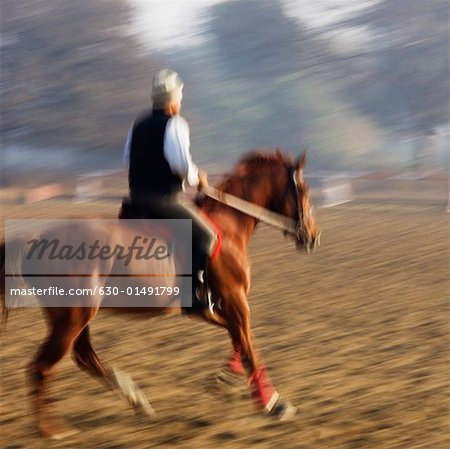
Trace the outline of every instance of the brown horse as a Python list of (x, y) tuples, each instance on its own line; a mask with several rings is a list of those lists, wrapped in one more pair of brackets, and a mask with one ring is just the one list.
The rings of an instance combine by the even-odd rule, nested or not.
[[(232, 354), (226, 365), (225, 375), (246, 378), (258, 407), (283, 420), (296, 411), (288, 402), (281, 401), (255, 349), (251, 330), (250, 309), (247, 298), (250, 286), (250, 277), (247, 247), (258, 220), (210, 198), (199, 195), (196, 200), (198, 206), (209, 215), (220, 228), (223, 244), (219, 256), (209, 262), (208, 280), (214, 302), (221, 305), (212, 312), (204, 311), (201, 317), (208, 322), (224, 327), (230, 335), (233, 348)], [(44, 307), (49, 329), (47, 339), (40, 347), (37, 355), (30, 365), (29, 369), (39, 428), (45, 436), (63, 437), (68, 428), (59, 417), (51, 416), (44, 405), (44, 391), (49, 377), (58, 362), (72, 349), (74, 358), (79, 367), (103, 381), (106, 386), (121, 393), (134, 408), (152, 416), (154, 412), (142, 393), (127, 375), (107, 367), (100, 361), (91, 344), (89, 332), (89, 323), (97, 314), (102, 298), (92, 298), (92, 307)], [(306, 158), (305, 152), (297, 161), (278, 150), (265, 153), (253, 153), (242, 159), (233, 172), (224, 178), (217, 188), (296, 221), (298, 227), (294, 237), (296, 247), (304, 249), (317, 246), (319, 235), (312, 216), (307, 185), (303, 177), (303, 169)], [(180, 308), (150, 308), (133, 310), (150, 316), (180, 310)], [(5, 265), (3, 257), (2, 267), (3, 299)], [(110, 235), (108, 239), (117, 240), (120, 236)], [(99, 268), (99, 273), (109, 268), (104, 266)], [(122, 313), (126, 309), (115, 309)], [(80, 281), (73, 278), (73, 284)]]

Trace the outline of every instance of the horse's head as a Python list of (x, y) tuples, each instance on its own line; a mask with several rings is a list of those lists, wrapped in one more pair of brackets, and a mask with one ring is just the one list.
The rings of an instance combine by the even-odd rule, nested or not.
[(307, 183), (303, 176), (303, 169), (306, 162), (306, 150), (298, 159), (295, 163), (286, 162), (287, 174), (288, 178), (285, 183), (285, 192), (283, 195), (283, 199), (280, 203), (281, 210), (279, 212), (295, 220), (296, 226), (293, 235), (296, 245), (298, 249), (305, 249), (308, 253), (316, 249), (320, 244), (320, 232), (315, 223), (309, 198), (309, 191)]
[[(218, 187), (219, 190), (230, 194), (238, 198), (246, 200), (255, 205), (270, 210), (279, 215), (271, 216), (277, 226), (285, 229), (285, 233), (293, 236), (298, 248), (310, 252), (319, 246), (320, 240), (320, 233), (316, 226), (309, 201), (309, 192), (307, 184), (303, 177), (303, 170), (306, 160), (306, 151), (294, 163), (294, 158), (278, 150), (269, 152), (257, 150), (244, 156), (231, 174), (227, 175)], [(221, 200), (212, 199), (205, 196), (196, 198), (197, 205), (211, 212), (224, 207)], [(253, 216), (244, 212), (239, 218)], [(254, 224), (258, 221), (253, 218)]]

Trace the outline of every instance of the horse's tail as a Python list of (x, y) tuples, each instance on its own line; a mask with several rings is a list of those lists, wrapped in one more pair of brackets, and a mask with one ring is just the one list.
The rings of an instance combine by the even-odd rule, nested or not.
[(26, 283), (22, 276), (22, 264), (24, 256), (25, 247), (20, 239), (9, 241), (8, 244), (8, 258), (6, 258), (6, 248), (5, 241), (0, 243), (0, 302), (2, 310), (2, 324), (6, 324), (9, 313), (9, 308), (14, 307), (20, 307), (22, 298), (19, 296), (14, 298), (15, 304), (10, 304), (10, 299), (6, 300), (7, 296), (6, 291), (6, 274), (13, 274), (15, 278), (14, 281), (14, 286), (16, 289), (26, 287)]
[(5, 297), (5, 242), (1, 242), (0, 245), (0, 301), (2, 309), (2, 324), (6, 324), (8, 317), (8, 309), (5, 303), (6, 302)]

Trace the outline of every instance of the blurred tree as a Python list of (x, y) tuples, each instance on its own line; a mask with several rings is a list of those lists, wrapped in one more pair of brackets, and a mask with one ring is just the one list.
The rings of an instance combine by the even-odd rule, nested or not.
[[(297, 80), (286, 79), (285, 75), (298, 70), (302, 51), (306, 52), (301, 45), (301, 31), (294, 22), (283, 14), (280, 3), (272, 0), (247, 0), (228, 2), (216, 5), (210, 9), (209, 34), (212, 38), (202, 53), (193, 58), (193, 52), (179, 59), (182, 66), (197, 74), (187, 88), (201, 92), (208, 108), (199, 107), (201, 121), (207, 124), (215, 145), (221, 145), (221, 153), (228, 160), (235, 160), (243, 151), (257, 147), (280, 146), (298, 152), (303, 144), (301, 137), (304, 121), (301, 117), (304, 111), (297, 101), (292, 101), (293, 96), (300, 100), (302, 94)], [(200, 102), (193, 101), (194, 107)], [(198, 65), (198, 71), (192, 65)], [(192, 122), (195, 127), (195, 118)]]
[[(336, 165), (378, 166), (382, 164), (401, 163), (402, 155), (394, 155), (386, 143), (389, 138), (394, 142), (412, 134), (421, 134), (448, 121), (448, 75), (449, 65), (448, 42), (448, 6), (446, 0), (432, 0), (428, 2), (417, 0), (379, 1), (353, 18), (325, 27), (310, 29), (301, 22), (295, 22), (284, 14), (281, 2), (274, 0), (244, 0), (223, 3), (213, 7), (209, 30), (216, 43), (218, 65), (226, 91), (222, 101), (219, 93), (215, 99), (220, 109), (227, 110), (227, 129), (245, 130), (242, 142), (265, 142), (268, 146), (275, 140), (278, 144), (295, 150), (302, 144), (311, 145), (322, 161)], [(358, 40), (358, 31), (371, 38), (364, 44)]]
[[(385, 127), (408, 134), (421, 134), (429, 132), (436, 126), (447, 123), (449, 119), (449, 71), (450, 67), (448, 46), (449, 40), (449, 5), (447, 0), (430, 0), (426, 2), (419, 0), (384, 0), (373, 5), (357, 17), (337, 25), (339, 27), (368, 27), (376, 38), (373, 47), (358, 56), (352, 68), (354, 73), (351, 84), (347, 84), (343, 90), (345, 94), (359, 109), (372, 116)], [(344, 67), (345, 61), (341, 61), (341, 74)]]
[[(199, 71), (192, 83), (208, 97), (209, 110), (199, 114), (204, 123), (210, 123), (209, 128), (226, 155), (234, 159), (247, 148), (279, 146), (297, 153), (306, 146), (311, 147), (310, 160), (315, 166), (341, 165), (346, 167), (365, 159), (360, 155), (374, 150), (382, 141), (369, 120), (359, 119), (351, 109), (349, 102), (344, 103), (336, 92), (338, 84), (328, 77), (328, 72), (323, 69), (333, 58), (328, 42), (319, 34), (285, 15), (280, 0), (245, 0), (222, 3), (212, 7), (208, 31), (213, 40), (209, 43), (207, 52), (197, 58), (192, 58), (192, 53), (180, 57), (183, 66), (198, 59)], [(366, 157), (366, 165), (371, 162)]]
[(312, 37), (306, 28), (300, 26), (293, 20), (285, 15), (279, 0), (246, 0), (226, 2), (217, 5), (212, 9), (213, 17), (209, 27), (215, 38), (219, 48), (227, 62), (226, 66), (230, 73), (257, 81), (267, 77), (271, 78), (295, 71), (309, 64), (318, 53), (319, 42), (315, 42), (312, 49)]
[(123, 144), (127, 128), (138, 110), (149, 104), (149, 83), (153, 67), (157, 68), (158, 62), (154, 56), (143, 58), (135, 38), (129, 31), (129, 10), (127, 4), (119, 0), (96, 1), (86, 0), (73, 0), (69, 2), (57, 2), (49, 0), (2, 0), (1, 29), (2, 42), (0, 50), (2, 76), (0, 90), (2, 103), (1, 112), (2, 144), (19, 141), (35, 145), (83, 148), (116, 148)]

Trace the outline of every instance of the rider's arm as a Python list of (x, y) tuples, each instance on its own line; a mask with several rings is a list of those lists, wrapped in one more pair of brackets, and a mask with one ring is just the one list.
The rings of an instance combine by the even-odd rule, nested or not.
[(199, 171), (197, 166), (193, 163), (190, 151), (189, 126), (185, 119), (178, 115), (170, 118), (167, 124), (164, 139), (164, 155), (173, 173), (175, 173), (187, 181), (190, 186), (197, 186), (199, 183)]

